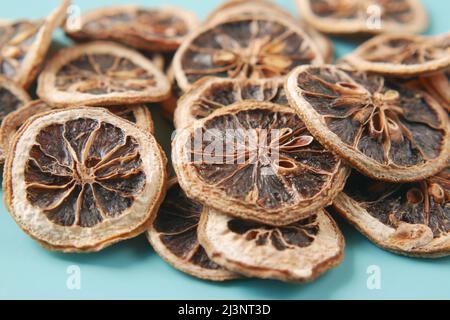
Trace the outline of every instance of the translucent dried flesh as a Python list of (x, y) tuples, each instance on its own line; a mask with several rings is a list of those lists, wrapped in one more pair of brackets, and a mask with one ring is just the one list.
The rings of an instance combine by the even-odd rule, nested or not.
[(321, 63), (322, 59), (316, 48), (300, 29), (293, 24), (280, 18), (274, 19), (262, 16), (246, 17), (230, 19), (205, 28), (197, 33), (182, 46), (175, 57), (175, 70), (178, 83), (184, 89), (202, 77), (209, 76), (236, 78), (241, 77), (257, 79), (278, 77), (285, 75), (295, 66), (313, 63)]
[[(339, 159), (331, 153), (325, 150), (310, 134), (301, 120), (288, 108), (275, 107), (271, 104), (250, 106), (245, 104), (223, 110), (221, 115), (215, 114), (203, 121), (201, 127), (190, 133), (183, 150), (185, 158), (181, 159), (175, 158), (178, 174), (186, 174), (187, 170), (193, 170), (192, 179), (182, 187), (188, 192), (193, 192), (193, 196), (200, 197), (207, 201), (208, 205), (220, 207), (219, 202), (225, 199), (230, 207), (217, 209), (226, 210), (231, 214), (266, 223), (279, 225), (298, 220), (302, 217), (309, 215), (311, 206), (324, 206), (332, 200), (333, 193), (340, 189), (345, 179), (345, 171)], [(211, 192), (206, 195), (200, 190), (198, 195), (192, 187), (198, 183)], [(211, 146), (227, 146), (222, 150), (211, 150)], [(194, 142), (199, 135), (204, 137), (201, 142)], [(217, 134), (211, 139), (208, 135), (215, 132), (227, 134)], [(179, 151), (177, 144), (178, 140), (175, 144), (175, 155)], [(182, 161), (186, 161), (187, 167), (182, 167)]]
[(428, 226), (432, 231), (435, 238), (449, 233), (450, 229), (450, 169), (446, 169), (445, 171), (429, 179), (414, 183), (396, 184), (391, 184), (372, 180), (358, 173), (353, 173), (350, 177), (344, 191), (349, 197), (353, 199), (371, 215), (382, 223), (388, 226), (396, 229), (402, 222), (410, 224), (422, 224)]
[[(302, 115), (308, 123), (317, 117), (326, 128), (313, 132), (321, 137), (323, 143), (328, 142), (338, 152), (355, 165), (359, 165), (350, 153), (359, 154), (363, 158), (385, 166), (385, 178), (389, 178), (390, 170), (401, 168), (412, 168), (430, 163), (435, 160), (439, 162), (439, 167), (433, 170), (438, 171), (445, 166), (445, 156), (448, 152), (448, 119), (436, 103), (428, 98), (423, 92), (401, 86), (394, 81), (389, 81), (381, 77), (348, 71), (329, 66), (306, 68), (295, 75), (296, 85), (299, 89), (300, 102), (315, 112)], [(342, 143), (350, 149), (344, 151), (336, 144)], [(371, 168), (366, 168), (365, 172), (371, 175)], [(337, 136), (337, 142), (332, 138), (331, 133)], [(304, 106), (297, 105), (301, 113)], [(361, 163), (358, 169), (367, 165)], [(294, 99), (298, 96), (293, 94)]]
[(31, 46), (34, 42), (42, 24), (42, 22), (23, 21), (20, 21), (9, 24), (0, 24), (0, 73), (13, 80), (18, 75), (20, 66), (29, 50)]
[[(176, 267), (188, 273), (192, 272), (191, 266), (202, 268), (201, 274), (194, 272), (194, 275), (205, 278), (214, 278), (218, 276), (220, 278), (230, 278), (235, 277), (220, 266), (209, 259), (203, 248), (199, 243), (197, 236), (197, 228), (203, 209), (202, 205), (189, 199), (176, 182), (168, 191), (166, 198), (161, 207), (156, 218), (153, 223), (153, 231), (158, 239), (172, 255), (176, 256), (178, 261), (173, 263)], [(162, 256), (171, 261), (170, 257), (165, 257), (164, 250), (158, 250), (158, 245), (154, 243), (154, 246)], [(152, 241), (153, 234), (149, 237)]]
[(119, 216), (132, 205), (136, 197), (142, 193), (146, 183), (146, 176), (135, 139), (129, 136), (121, 129), (110, 124), (93, 119), (81, 117), (63, 124), (51, 124), (40, 131), (36, 138), (36, 144), (31, 149), (25, 170), (27, 200), (34, 206), (43, 210), (49, 220), (58, 225), (69, 227), (75, 227), (90, 228), (102, 222)]
[(181, 14), (179, 9), (175, 10), (167, 9), (149, 9), (133, 6), (123, 6), (121, 7), (113, 7), (97, 10), (88, 14), (82, 18), (83, 22), (81, 29), (76, 31), (66, 30), (69, 36), (78, 40), (114, 40), (143, 49), (149, 49), (150, 46), (155, 46), (156, 49), (174, 49), (178, 47), (181, 41), (191, 30), (195, 24), (195, 18), (187, 19), (187, 13)]
[(195, 85), (191, 91), (187, 92), (183, 99), (179, 103), (179, 110), (176, 111), (175, 122), (176, 127), (183, 127), (193, 122), (191, 121), (202, 119), (208, 116), (216, 110), (233, 105), (233, 104), (245, 101), (254, 101), (269, 102), (280, 105), (289, 105), (284, 89), (284, 81), (262, 80), (214, 79), (210, 78)]
[(56, 75), (56, 80), (55, 85), (58, 90), (75, 93), (86, 93), (94, 95), (103, 95), (113, 93), (140, 92), (144, 91), (150, 87), (155, 87), (156, 83), (155, 77), (142, 67), (137, 65), (131, 60), (112, 54), (85, 54), (71, 61), (60, 69)]

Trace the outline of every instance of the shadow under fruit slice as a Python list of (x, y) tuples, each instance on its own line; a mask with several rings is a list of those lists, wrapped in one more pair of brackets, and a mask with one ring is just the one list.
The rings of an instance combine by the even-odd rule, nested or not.
[[(31, 100), (28, 93), (18, 86), (12, 81), (0, 76), (0, 124), (4, 125), (3, 124), (6, 117), (13, 112), (20, 108)], [(3, 146), (0, 150), (0, 164), (4, 162), (6, 150)]]
[(275, 227), (233, 218), (213, 209), (209, 209), (203, 213), (199, 227), (199, 239), (209, 256), (215, 261), (228, 269), (246, 276), (267, 279), (276, 279), (289, 282), (303, 282), (312, 281), (328, 270), (338, 265), (343, 260), (344, 239), (335, 222), (324, 210), (320, 210), (309, 217), (286, 226)]
[(0, 74), (13, 80), (20, 86), (27, 89), (35, 79), (41, 67), (52, 41), (52, 37), (54, 30), (62, 24), (65, 18), (67, 10), (70, 4), (70, 0), (64, 0), (58, 8), (47, 17), (43, 19), (35, 21), (23, 20), (8, 22), (0, 21)]
[(173, 163), (181, 186), (188, 196), (212, 208), (223, 211), (234, 216), (273, 225), (286, 225), (308, 216), (329, 204), (342, 189), (348, 174), (348, 170), (338, 157), (324, 149), (310, 134), (303, 123), (291, 108), (266, 102), (242, 102), (230, 107), (217, 110), (205, 119), (197, 121), (190, 126), (178, 131), (173, 143), (172, 154)]
[(379, 76), (347, 70), (333, 66), (303, 66), (294, 70), (288, 77), (286, 91), (292, 107), (296, 109), (313, 136), (326, 146), (348, 161), (354, 168), (375, 179), (395, 182), (420, 180), (433, 175), (442, 170), (446, 165), (450, 150), (449, 124), (447, 114), (433, 98), (424, 92), (402, 86), (397, 82)]
[(81, 17), (81, 28), (73, 29), (65, 27), (66, 35), (77, 41), (108, 40), (116, 41), (126, 45), (129, 45), (137, 49), (160, 52), (165, 51), (175, 51), (187, 35), (195, 29), (198, 25), (198, 21), (194, 15), (180, 8), (175, 7), (151, 8), (140, 7), (135, 5), (124, 5), (120, 6), (113, 6), (94, 10), (87, 13)]
[(450, 170), (447, 169), (433, 177), (418, 182), (398, 184), (380, 182), (372, 180), (354, 171), (349, 179), (344, 191), (334, 201), (335, 208), (373, 242), (383, 248), (404, 255), (424, 257), (435, 257), (446, 256), (450, 254)]
[(127, 121), (110, 113), (106, 109), (94, 108), (77, 108), (59, 111), (55, 110), (34, 117), (22, 127), (16, 136), (6, 164), (4, 180), (5, 203), (11, 215), (22, 229), (46, 248), (67, 252), (87, 252), (98, 251), (116, 242), (136, 236), (147, 229), (165, 194), (166, 172), (166, 160), (153, 136)]
[[(32, 101), (15, 111), (7, 115), (1, 125), (0, 130), (0, 140), (3, 150), (4, 158), (7, 158), (7, 151), (13, 142), (15, 134), (19, 131), (20, 127), (26, 123), (31, 118), (39, 114), (58, 109), (49, 105), (41, 100), (35, 100), (37, 101)], [(124, 106), (110, 107), (108, 110), (119, 116), (134, 123), (140, 128), (153, 134), (154, 128), (150, 112), (146, 106), (136, 105), (129, 106)]]
[(419, 0), (310, 0), (296, 0), (297, 5), (303, 18), (309, 23), (317, 29), (322, 32), (334, 34), (362, 34), (397, 33), (419, 33), (425, 30), (428, 24), (426, 11)]
[(169, 182), (167, 194), (151, 226), (147, 232), (147, 236), (154, 249), (164, 260), (177, 269), (188, 274), (202, 279), (216, 281), (222, 281), (234, 279), (238, 277), (235, 273), (228, 271), (214, 262), (210, 260), (203, 248), (198, 242), (197, 233), (197, 229), (201, 215), (204, 210), (203, 205), (189, 199), (179, 185), (176, 178)]
[(52, 58), (39, 77), (38, 90), (39, 97), (50, 104), (62, 107), (78, 105), (98, 106), (111, 105), (134, 104), (161, 101), (169, 95), (170, 85), (165, 75), (147, 59), (137, 52), (116, 44), (107, 42), (95, 42), (70, 48), (63, 49)]
[(257, 79), (282, 77), (297, 65), (323, 63), (322, 56), (312, 41), (300, 27), (288, 19), (284, 19), (277, 15), (270, 16), (264, 15), (251, 15), (253, 16), (233, 17), (224, 21), (214, 21), (204, 26), (189, 36), (176, 53), (173, 64), (176, 80), (182, 90), (186, 90), (196, 81), (206, 76), (212, 76), (226, 78), (248, 78)]
[(208, 116), (216, 110), (233, 105), (238, 102), (251, 101), (269, 102), (280, 105), (289, 106), (284, 89), (284, 80), (280, 79), (227, 79), (208, 77), (196, 82), (191, 89), (186, 92), (178, 102), (178, 106), (175, 111), (174, 122), (176, 128), (182, 128), (191, 125), (194, 121), (202, 119)]
[(450, 67), (450, 33), (438, 36), (430, 36), (406, 35), (402, 34), (396, 35), (381, 35), (369, 40), (364, 43), (352, 53), (344, 58), (344, 60), (359, 70), (394, 76), (406, 76), (410, 77), (437, 72), (446, 69)]

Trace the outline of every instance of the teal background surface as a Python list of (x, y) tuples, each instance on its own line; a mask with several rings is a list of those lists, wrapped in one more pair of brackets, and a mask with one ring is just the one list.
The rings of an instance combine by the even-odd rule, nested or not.
[[(96, 254), (77, 255), (48, 252), (23, 233), (15, 224), (0, 201), (0, 299), (7, 299), (450, 299), (450, 257), (436, 260), (423, 260), (399, 256), (383, 251), (372, 244), (344, 221), (337, 217), (346, 239), (345, 260), (340, 266), (330, 271), (313, 283), (301, 285), (251, 279), (216, 284), (195, 279), (179, 272), (162, 261), (152, 249), (144, 236), (116, 245)], [(12, 19), (21, 17), (38, 18), (45, 15), (58, 4), (57, 0), (34, 1), (28, 0), (14, 0), (1, 2), (0, 18)], [(436, 34), (450, 31), (450, 1), (436, 0), (424, 0), (430, 19), (429, 34)], [(166, 4), (179, 5), (194, 11), (203, 19), (221, 0), (192, 0), (140, 1), (134, 0), (130, 2), (151, 5)], [(154, 115), (159, 139), (167, 151), (172, 127), (155, 109)], [(74, 0), (83, 11), (96, 7), (129, 2), (125, 0)], [(70, 290), (67, 284), (72, 266), (79, 267), (81, 274), (81, 290)], [(339, 56), (351, 51), (357, 44), (354, 40), (334, 39)], [(367, 285), (373, 265), (380, 273), (380, 289), (370, 290)], [(296, 15), (297, 11), (292, 0), (276, 1)], [(55, 37), (62, 43), (68, 42), (59, 31)]]

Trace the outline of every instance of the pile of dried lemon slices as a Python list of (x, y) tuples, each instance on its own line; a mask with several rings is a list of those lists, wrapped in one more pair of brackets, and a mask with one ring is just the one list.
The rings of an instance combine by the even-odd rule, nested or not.
[[(445, 256), (450, 254), (449, 109), (450, 34), (431, 36), (414, 35), (427, 27), (427, 15), (418, 0), (298, 0), (302, 21), (267, 0), (229, 0), (218, 8), (200, 25), (192, 14), (174, 7), (154, 9), (127, 5), (100, 9), (84, 14), (79, 22), (66, 17), (71, 2), (66, 0), (46, 18), (36, 21), (0, 22), (0, 136), (5, 204), (18, 225), (45, 248), (67, 252), (93, 252), (146, 232), (153, 247), (164, 260), (183, 272), (204, 279), (220, 281), (246, 276), (297, 282), (311, 281), (343, 260), (344, 238), (329, 212), (341, 214), (377, 245), (400, 254), (425, 257)], [(173, 120), (176, 130), (172, 146), (172, 162), (177, 177), (168, 178), (167, 160), (156, 139), (148, 104), (160, 106), (165, 116)], [(344, 35), (365, 34), (377, 35), (333, 65), (333, 44), (320, 32)], [(80, 44), (60, 50), (48, 62), (45, 58), (52, 41), (52, 32), (65, 21), (65, 34)], [(32, 101), (28, 90), (37, 77), (37, 100)]]

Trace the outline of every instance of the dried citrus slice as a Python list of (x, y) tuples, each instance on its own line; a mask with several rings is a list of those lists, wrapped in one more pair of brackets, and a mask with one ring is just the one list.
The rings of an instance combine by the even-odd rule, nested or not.
[(0, 74), (1, 74), (13, 80), (22, 87), (28, 88), (35, 79), (52, 41), (52, 35), (55, 29), (61, 25), (65, 18), (66, 11), (70, 3), (70, 0), (64, 0), (59, 7), (47, 17), (41, 20), (35, 21), (24, 20), (9, 22), (4, 22), (0, 21)]
[(127, 121), (110, 113), (106, 109), (94, 108), (77, 108), (60, 111), (56, 110), (33, 117), (17, 134), (7, 159), (4, 179), (5, 203), (11, 215), (22, 229), (46, 248), (68, 252), (86, 252), (97, 251), (119, 241), (133, 237), (145, 231), (164, 197), (166, 178), (166, 159), (153, 136)]
[[(7, 150), (12, 145), (15, 134), (19, 131), (20, 127), (25, 124), (27, 120), (38, 114), (47, 112), (58, 108), (49, 105), (41, 100), (38, 100), (30, 102), (13, 112), (7, 115), (1, 125), (0, 130), (0, 140), (3, 150), (3, 154), (6, 159), (7, 155)], [(110, 107), (109, 110), (115, 114), (134, 123), (139, 127), (151, 133), (155, 132), (150, 112), (146, 106), (136, 105), (132, 105), (130, 106), (124, 106)]]
[(424, 31), (428, 24), (426, 12), (419, 0), (309, 0), (296, 0), (299, 9), (301, 14), (309, 23), (322, 32), (334, 34), (352, 34), (363, 33), (367, 34), (390, 33), (398, 32), (405, 33), (418, 33)]
[(268, 278), (292, 282), (304, 282), (313, 280), (328, 270), (339, 264), (343, 260), (344, 239), (335, 222), (324, 210), (320, 210), (310, 217), (283, 227), (275, 227), (233, 218), (213, 209), (208, 209), (202, 216), (199, 228), (199, 238), (207, 253), (213, 260), (231, 270), (249, 277)]
[(450, 71), (446, 71), (446, 72), (426, 77), (422, 77), (420, 80), (421, 83), (430, 94), (434, 97), (446, 108), (447, 112), (450, 112)]
[(356, 172), (351, 175), (344, 191), (336, 198), (334, 205), (339, 212), (351, 222), (374, 243), (385, 249), (406, 255), (428, 257), (436, 257), (450, 255), (450, 169), (446, 169), (439, 174), (428, 179), (416, 182), (399, 184), (379, 182), (370, 179)]
[(154, 134), (154, 125), (152, 117), (150, 112), (147, 106), (143, 105), (129, 105), (125, 106), (114, 106), (106, 108), (113, 113), (135, 124), (140, 128), (147, 131), (152, 134)]
[(342, 189), (347, 177), (348, 171), (339, 158), (324, 149), (310, 134), (303, 123), (291, 108), (267, 102), (250, 102), (246, 101), (216, 111), (204, 119), (194, 122), (191, 126), (178, 131), (173, 143), (172, 154), (173, 163), (181, 186), (190, 197), (212, 208), (223, 210), (234, 216), (274, 225), (285, 225), (296, 221), (329, 204)]
[(171, 85), (171, 92), (169, 98), (166, 99), (160, 102), (162, 113), (163, 116), (170, 121), (173, 121), (175, 110), (176, 110), (179, 98), (183, 95), (183, 92), (177, 83), (172, 67), (170, 67), (167, 73), (167, 76)]
[(304, 21), (300, 21), (300, 25), (305, 31), (309, 36), (313, 42), (314, 42), (321, 53), (325, 62), (328, 63), (332, 63), (334, 59), (334, 48), (333, 44), (331, 40), (308, 24)]
[(265, 15), (253, 15), (241, 17), (233, 17), (224, 21), (214, 21), (201, 28), (189, 36), (176, 53), (173, 63), (175, 75), (179, 86), (182, 90), (186, 90), (196, 81), (206, 76), (213, 76), (225, 78), (272, 78), (284, 76), (295, 66), (306, 64), (324, 63), (321, 55), (313, 42), (300, 27), (288, 19), (284, 19), (276, 15), (271, 16)]
[(372, 178), (395, 182), (419, 180), (434, 175), (445, 167), (450, 150), (449, 124), (447, 115), (440, 105), (426, 93), (402, 86), (398, 83), (379, 76), (347, 70), (333, 66), (301, 66), (292, 72), (287, 81), (286, 91), (292, 106), (296, 109), (310, 131), (322, 144), (333, 150), (356, 168)]
[(213, 21), (223, 21), (229, 19), (230, 17), (242, 15), (261, 15), (259, 14), (268, 15), (279, 15), (283, 18), (294, 20), (293, 16), (288, 12), (283, 9), (271, 1), (265, 0), (230, 0), (225, 2), (219, 6), (209, 14), (206, 20), (208, 24)]
[(205, 118), (218, 109), (234, 105), (236, 103), (246, 101), (263, 101), (275, 103), (275, 104), (289, 106), (284, 89), (284, 80), (280, 79), (227, 79), (208, 77), (196, 82), (192, 87), (178, 102), (178, 106), (175, 112), (174, 121), (176, 128), (183, 128), (191, 125), (194, 121)]
[[(286, 19), (291, 21), (296, 24), (298, 23), (293, 16), (272, 2), (264, 0), (232, 0), (226, 2), (220, 7), (213, 11), (207, 19), (208, 22), (215, 21), (225, 21), (233, 17), (240, 16), (246, 16), (263, 15), (270, 16), (277, 15), (282, 19)], [(331, 41), (319, 32), (303, 21), (300, 24), (301, 27), (316, 45), (323, 57), (325, 62), (332, 62), (334, 54), (334, 49)]]
[(159, 210), (155, 219), (147, 232), (147, 236), (154, 249), (167, 262), (177, 269), (190, 275), (203, 279), (217, 281), (231, 280), (237, 278), (236, 274), (228, 271), (214, 262), (210, 260), (203, 248), (199, 243), (197, 236), (197, 227), (204, 208), (201, 204), (189, 199), (179, 185), (176, 178), (169, 181), (167, 195)]
[(154, 8), (147, 8), (134, 5), (123, 5), (121, 6), (113, 6), (94, 10), (87, 13), (81, 17), (81, 27), (77, 25), (77, 29), (66, 28), (66, 34), (71, 38), (77, 41), (108, 40), (116, 41), (139, 49), (153, 51), (173, 51), (177, 49), (186, 36), (196, 28), (198, 24), (196, 17), (188, 11), (176, 7)]
[[(0, 76), (0, 124), (3, 124), (6, 117), (11, 113), (20, 108), (31, 100), (27, 92), (10, 80)], [(6, 150), (3, 146), (0, 150), (0, 164), (3, 164), (5, 157), (5, 151)]]
[(160, 101), (168, 96), (170, 89), (170, 84), (163, 73), (142, 55), (117, 44), (106, 42), (95, 42), (61, 50), (49, 63), (39, 77), (38, 94), (42, 99), (50, 104), (62, 107), (78, 105), (98, 106), (111, 105), (134, 104)]
[(349, 63), (359, 70), (367, 71), (396, 76), (414, 76), (431, 73), (443, 70), (450, 67), (450, 33), (445, 35), (428, 37), (415, 35), (381, 35), (367, 41), (351, 54), (344, 58)]

